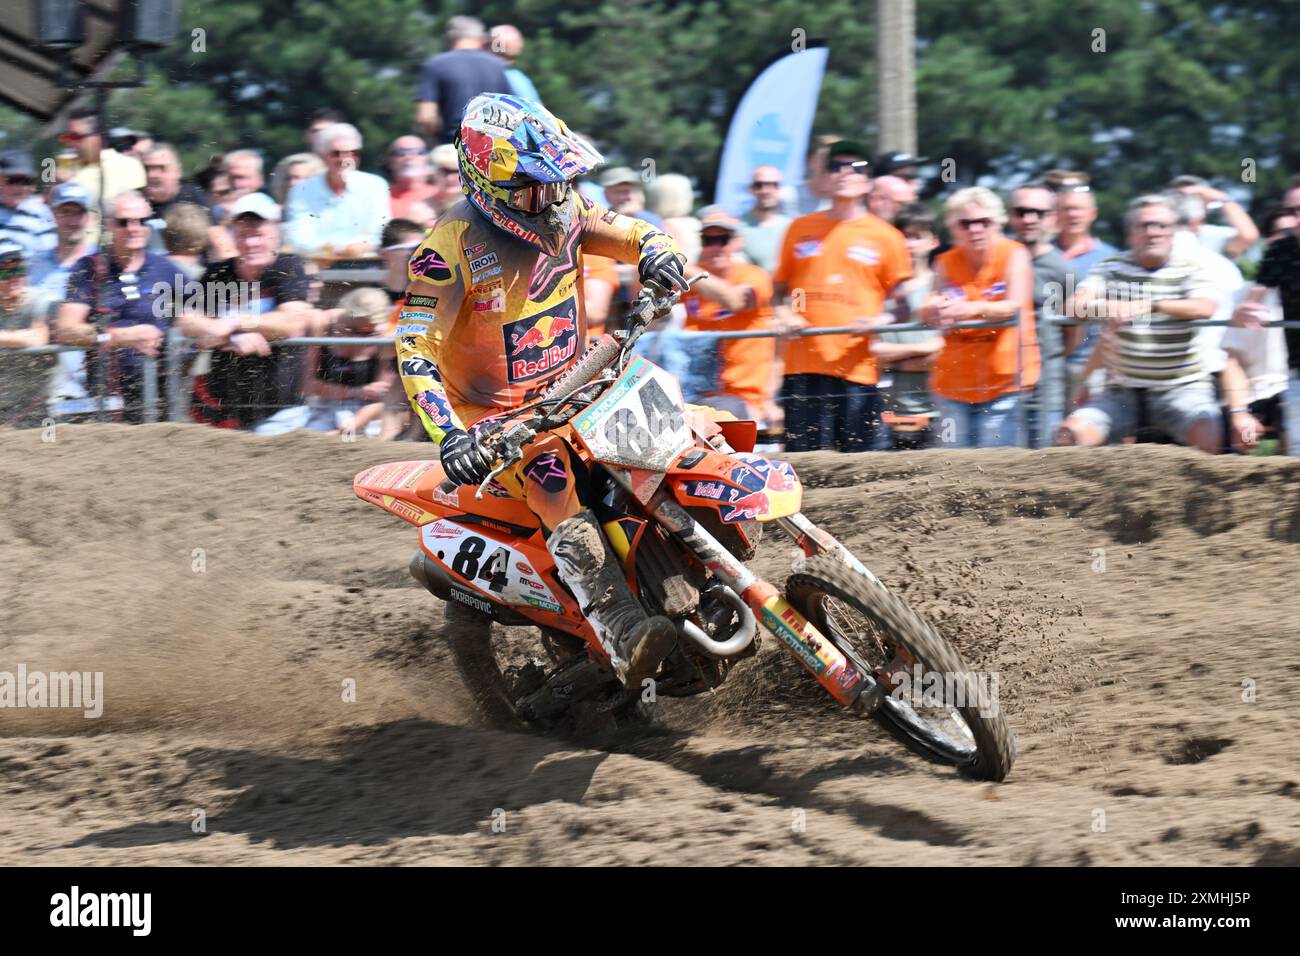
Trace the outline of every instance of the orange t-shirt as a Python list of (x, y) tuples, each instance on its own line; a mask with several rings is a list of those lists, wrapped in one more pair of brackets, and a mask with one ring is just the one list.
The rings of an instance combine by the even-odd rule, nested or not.
[[(931, 372), (930, 387), (934, 393), (952, 400), (974, 403), (987, 402), (1016, 390), (1016, 365), (1019, 352), (1021, 365), (1020, 390), (1031, 388), (1038, 380), (1040, 360), (1036, 339), (1031, 286), (1027, 286), (1021, 313), (1024, 338), (1023, 351), (1017, 328), (957, 330), (945, 333), (945, 343)], [(996, 241), (979, 273), (973, 273), (961, 248), (953, 248), (936, 257), (934, 269), (942, 273), (942, 286), (937, 291), (972, 301), (1002, 301), (1006, 299), (1008, 264), (1012, 253), (1024, 247), (1016, 241), (1004, 238)]]
[(584, 280), (595, 279), (607, 282), (616, 289), (619, 285), (619, 279), (615, 260), (607, 257), (584, 252), (582, 256)]
[[(768, 327), (771, 314), (772, 281), (766, 271), (755, 265), (744, 263), (729, 264), (724, 281), (732, 285), (749, 287), (752, 294), (751, 308), (733, 313), (724, 309), (722, 305), (695, 292), (689, 292), (681, 298), (687, 314), (684, 329), (694, 331), (739, 331)], [(769, 400), (773, 393), (773, 370), (775, 355), (775, 340), (771, 338), (742, 338), (723, 341), (721, 351), (722, 370), (721, 377), (723, 394), (740, 397), (750, 404), (761, 405)]]
[[(786, 232), (774, 279), (784, 284), (793, 298), (802, 289), (805, 306), (803, 317), (813, 326), (825, 327), (846, 326), (856, 319), (879, 316), (893, 287), (911, 276), (911, 262), (902, 233), (883, 220), (871, 214), (843, 222), (821, 211), (793, 220)], [(823, 374), (865, 385), (874, 385), (878, 380), (878, 365), (870, 349), (870, 337), (844, 334), (795, 338), (786, 342), (784, 375)]]

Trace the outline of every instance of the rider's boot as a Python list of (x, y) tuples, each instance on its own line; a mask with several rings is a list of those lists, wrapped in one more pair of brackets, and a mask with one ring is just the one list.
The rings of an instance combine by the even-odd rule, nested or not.
[(622, 569), (592, 513), (584, 510), (560, 523), (548, 538), (547, 547), (555, 560), (560, 577), (574, 594), (584, 614), (593, 626), (612, 662), (616, 673), (626, 686), (637, 687), (644, 678), (653, 676), (677, 640), (676, 627), (667, 617), (659, 616), (649, 617), (630, 591)]

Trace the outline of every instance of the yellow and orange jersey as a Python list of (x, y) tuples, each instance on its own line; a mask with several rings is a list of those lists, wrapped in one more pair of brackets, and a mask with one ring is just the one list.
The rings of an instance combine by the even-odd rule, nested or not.
[[(785, 285), (792, 297), (801, 289), (805, 308), (802, 315), (812, 326), (827, 327), (845, 326), (857, 319), (879, 316), (894, 286), (911, 276), (911, 262), (902, 233), (885, 221), (871, 214), (853, 220), (838, 221), (825, 212), (815, 212), (792, 221), (786, 232), (774, 280)], [(878, 366), (870, 348), (870, 337), (846, 335), (806, 336), (789, 340), (785, 350), (785, 375), (804, 374), (827, 375), (870, 386), (878, 381)]]
[(408, 397), (430, 435), (438, 442), (448, 427), (466, 427), (484, 417), (519, 406), (540, 393), (578, 358), (586, 338), (582, 284), (584, 251), (633, 264), (649, 251), (677, 250), (671, 239), (647, 223), (601, 208), (575, 191), (566, 202), (574, 202), (575, 225), (557, 256), (549, 256), (487, 221), (467, 202), (448, 211), (412, 255), (409, 266), (409, 286), (396, 331), (399, 368)]

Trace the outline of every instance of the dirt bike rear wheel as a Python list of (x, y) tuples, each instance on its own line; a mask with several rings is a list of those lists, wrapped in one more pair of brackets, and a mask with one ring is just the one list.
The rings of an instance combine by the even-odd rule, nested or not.
[(464, 686), (468, 689), (483, 720), (490, 725), (503, 729), (519, 726), (508, 685), (492, 646), (492, 623), (490, 619), (476, 611), (448, 601), (444, 606), (444, 621), (443, 636)]
[(890, 693), (899, 685), (888, 676), (904, 662), (910, 675), (913, 664), (926, 674), (965, 675), (970, 671), (959, 653), (899, 597), (827, 554), (807, 560), (801, 570), (789, 576), (785, 597), (858, 667), (880, 685), (880, 704), (873, 714), (899, 739), (927, 757), (959, 767), (964, 774), (979, 779), (1001, 781), (1008, 775), (1016, 756), (1015, 740), (995, 702), (977, 701), (973, 683), (963, 676), (964, 707), (955, 703), (916, 706), (902, 694)]

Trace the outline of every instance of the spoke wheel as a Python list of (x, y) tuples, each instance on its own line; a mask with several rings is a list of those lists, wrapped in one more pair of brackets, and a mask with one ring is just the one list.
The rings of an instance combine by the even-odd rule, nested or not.
[[(897, 596), (828, 555), (812, 558), (787, 581), (786, 598), (863, 673), (877, 683), (879, 704), (873, 715), (913, 749), (943, 763), (954, 765), (975, 779), (1001, 780), (1007, 776), (1015, 759), (1015, 741), (995, 700), (981, 698), (979, 684), (956, 650)], [(878, 698), (865, 691), (861, 700)]]

